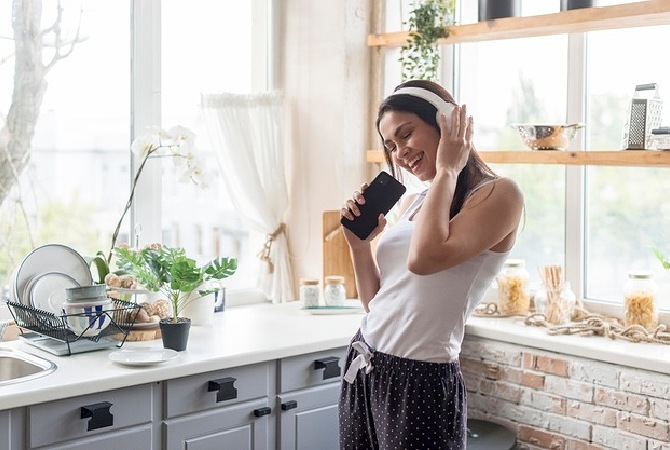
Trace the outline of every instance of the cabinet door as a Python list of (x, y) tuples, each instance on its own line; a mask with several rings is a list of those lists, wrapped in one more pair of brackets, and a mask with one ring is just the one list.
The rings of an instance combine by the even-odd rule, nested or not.
[(340, 383), (330, 383), (332, 384), (307, 389), (287, 394), (279, 395), (276, 411), (278, 423), (278, 450), (339, 450), (338, 403)]
[(16, 408), (18, 409), (0, 411), (0, 450), (11, 450), (24, 448), (25, 413), (24, 408)]
[(166, 420), (163, 424), (164, 450), (178, 450), (182, 449), (195, 450), (224, 449), (247, 450), (268, 450), (268, 425), (271, 415), (267, 398), (190, 415), (179, 418)]

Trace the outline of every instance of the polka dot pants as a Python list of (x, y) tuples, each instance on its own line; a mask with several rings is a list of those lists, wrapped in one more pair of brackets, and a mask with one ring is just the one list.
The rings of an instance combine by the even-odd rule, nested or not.
[[(409, 450), (413, 449), (446, 450), (466, 450), (466, 391), (458, 362), (441, 364), (424, 362), (385, 354), (374, 351), (372, 358), (373, 370), (369, 373), (359, 370), (353, 383), (343, 381), (339, 402), (340, 450)], [(350, 347), (345, 372), (358, 353)], [(363, 340), (360, 331), (352, 342)]]

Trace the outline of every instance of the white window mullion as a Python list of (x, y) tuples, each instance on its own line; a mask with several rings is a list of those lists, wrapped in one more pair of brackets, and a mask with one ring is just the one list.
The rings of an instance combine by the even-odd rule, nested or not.
[[(582, 297), (584, 293), (585, 281), (585, 264), (584, 255), (585, 233), (585, 206), (586, 170), (584, 166), (578, 166), (566, 165), (565, 209), (565, 254), (566, 280), (570, 282), (574, 291), (578, 296)], [(587, 113), (586, 90), (586, 52), (587, 36), (583, 33), (569, 34), (568, 41), (568, 49), (567, 106), (566, 117), (567, 123), (586, 122)], [(586, 148), (588, 135), (583, 129), (579, 134), (580, 138), (573, 141), (570, 148), (582, 150)]]
[[(132, 138), (146, 133), (148, 127), (161, 126), (161, 15), (160, 0), (132, 0), (131, 78)], [(161, 169), (159, 164), (149, 162), (144, 169), (137, 186), (132, 213), (132, 244), (139, 245), (162, 241), (161, 220)], [(141, 227), (139, 242), (135, 242), (138, 227)], [(133, 173), (140, 161), (133, 159)]]

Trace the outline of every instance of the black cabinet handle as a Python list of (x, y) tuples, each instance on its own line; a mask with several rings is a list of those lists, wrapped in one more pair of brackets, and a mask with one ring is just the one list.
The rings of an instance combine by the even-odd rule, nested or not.
[(229, 377), (220, 379), (208, 381), (208, 392), (217, 392), (216, 399), (217, 403), (223, 401), (237, 398), (237, 389), (233, 386), (237, 378)]
[(289, 409), (294, 409), (298, 407), (297, 401), (293, 400), (290, 400), (286, 402), (281, 404), (281, 409), (284, 411), (291, 410)]
[(339, 377), (341, 374), (341, 370), (339, 366), (339, 357), (333, 356), (314, 360), (314, 370), (324, 369), (323, 376), (323, 380), (331, 378)]
[(263, 416), (271, 414), (271, 408), (269, 407), (260, 407), (262, 408), (255, 409), (253, 412), (254, 416), (258, 418)]
[(103, 402), (89, 405), (81, 407), (80, 418), (83, 419), (89, 418), (87, 431), (92, 431), (99, 428), (109, 427), (113, 425), (113, 416), (109, 411), (112, 405), (110, 402), (105, 401)]

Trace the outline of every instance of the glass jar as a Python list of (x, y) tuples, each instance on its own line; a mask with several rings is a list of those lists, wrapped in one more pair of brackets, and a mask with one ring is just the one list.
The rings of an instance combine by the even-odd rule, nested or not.
[(344, 283), (344, 276), (325, 276), (324, 299), (326, 306), (339, 306), (344, 304), (346, 297), (346, 293)]
[(320, 291), (319, 286), (319, 282), (317, 279), (309, 278), (300, 278), (300, 301), (302, 301), (304, 307), (318, 306), (319, 302), (319, 295)]
[(628, 279), (623, 288), (624, 296), (625, 322), (625, 326), (639, 325), (650, 331), (654, 331), (658, 324), (658, 308), (655, 300), (656, 290), (657, 286), (653, 278), (653, 274), (649, 272), (629, 272)]
[(496, 278), (498, 289), (498, 309), (502, 315), (521, 315), (529, 312), (530, 302), (530, 298), (528, 290), (529, 275), (525, 268), (525, 261), (520, 259), (509, 259), (504, 264), (503, 269)]

